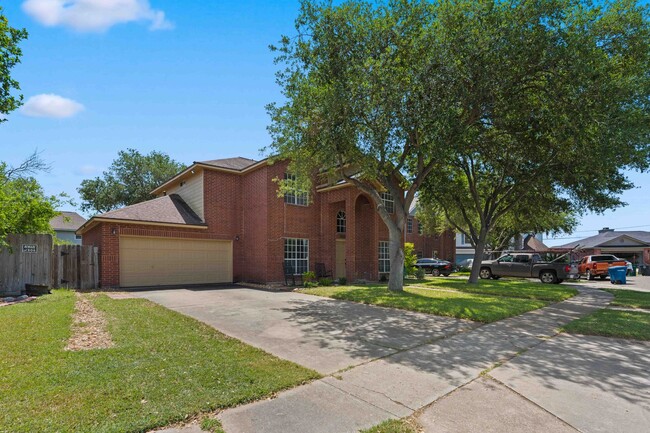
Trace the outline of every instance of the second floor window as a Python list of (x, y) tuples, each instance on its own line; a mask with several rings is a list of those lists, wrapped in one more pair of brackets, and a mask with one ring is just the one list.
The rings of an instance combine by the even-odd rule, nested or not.
[(380, 195), (382, 202), (386, 209), (388, 213), (394, 213), (394, 199), (391, 193), (389, 192), (381, 192)]
[[(285, 203), (296, 205), (304, 206), (308, 206), (308, 192), (304, 191), (295, 188), (285, 193), (284, 198)], [(286, 173), (285, 172), (284, 177), (284, 181), (295, 182), (296, 180), (296, 176)]]
[(407, 233), (412, 233), (413, 231), (413, 220), (412, 218), (408, 218), (407, 221)]
[(418, 234), (421, 235), (423, 234), (423, 226), (421, 222), (418, 222)]

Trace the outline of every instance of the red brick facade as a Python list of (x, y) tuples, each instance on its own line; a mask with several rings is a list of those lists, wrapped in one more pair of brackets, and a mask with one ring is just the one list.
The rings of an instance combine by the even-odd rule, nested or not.
[[(208, 229), (191, 228), (101, 221), (83, 233), (83, 244), (100, 247), (100, 282), (103, 287), (119, 286), (119, 235), (233, 240), (233, 281), (264, 282), (283, 281), (284, 242), (286, 238), (309, 239), (309, 267), (312, 271), (316, 262), (325, 263), (327, 269), (335, 269), (337, 239), (345, 239), (345, 273), (348, 280), (363, 279), (375, 280), (379, 279), (379, 241), (388, 240), (388, 230), (376, 211), (371, 200), (354, 187), (346, 186), (311, 192), (311, 203), (307, 206), (286, 204), (283, 197), (278, 197), (276, 178), (282, 178), (287, 164), (277, 163), (272, 165), (262, 164), (251, 170), (235, 173), (224, 170), (203, 170), (204, 220)], [(414, 220), (413, 234), (405, 232), (405, 241), (415, 243), (415, 251), (426, 257), (434, 256), (453, 261), (455, 252), (454, 236), (452, 232), (434, 237), (417, 235), (417, 220)], [(336, 216), (339, 211), (344, 211), (346, 216), (346, 233), (336, 233)]]

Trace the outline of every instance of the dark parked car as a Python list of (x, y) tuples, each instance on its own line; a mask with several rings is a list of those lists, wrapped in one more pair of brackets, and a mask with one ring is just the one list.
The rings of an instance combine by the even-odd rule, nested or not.
[(417, 260), (415, 267), (422, 268), (425, 272), (431, 273), (432, 276), (440, 276), (441, 274), (445, 276), (449, 276), (453, 271), (453, 265), (448, 261), (432, 258), (422, 258)]

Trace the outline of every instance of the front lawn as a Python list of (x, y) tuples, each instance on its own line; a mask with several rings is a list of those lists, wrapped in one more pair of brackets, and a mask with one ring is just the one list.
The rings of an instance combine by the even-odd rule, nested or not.
[(548, 302), (541, 300), (474, 294), (448, 290), (434, 290), (409, 286), (405, 286), (404, 291), (399, 293), (389, 291), (385, 285), (371, 285), (367, 286), (357, 286), (319, 287), (300, 290), (304, 293), (332, 298), (432, 314), (473, 320), (487, 323), (517, 315), (546, 306)]
[(578, 294), (578, 290), (574, 288), (560, 285), (553, 285), (543, 284), (522, 279), (479, 280), (477, 284), (468, 284), (466, 279), (448, 278), (434, 278), (424, 283), (425, 286), (438, 289), (448, 289), (471, 293), (501, 296), (540, 300), (558, 302), (568, 299)]
[(0, 420), (0, 432), (142, 432), (186, 419), (194, 415), (259, 399), (317, 377), (317, 373), (287, 361), (282, 360), (220, 333), (206, 325), (142, 299), (114, 300), (101, 295), (94, 299), (94, 306), (105, 314), (112, 339), (115, 344), (113, 348), (74, 352), (63, 350), (70, 335), (72, 315), (76, 298), (73, 292), (61, 290), (33, 302), (0, 308), (0, 399), (2, 406)]
[(569, 333), (633, 339), (650, 341), (650, 313), (603, 309), (571, 322), (562, 328), (562, 330)]
[(614, 295), (614, 298), (610, 305), (633, 308), (637, 308), (650, 309), (650, 292), (640, 292), (631, 290), (605, 289)]

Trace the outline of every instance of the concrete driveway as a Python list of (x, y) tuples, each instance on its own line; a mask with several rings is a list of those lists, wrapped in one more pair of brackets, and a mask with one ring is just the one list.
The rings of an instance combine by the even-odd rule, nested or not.
[(477, 325), (467, 321), (409, 312), (323, 298), (291, 292), (274, 293), (238, 287), (207, 289), (171, 289), (152, 291), (133, 292), (133, 296), (145, 298), (210, 325), (224, 333), (275, 355), (315, 370), (323, 374), (327, 374), (425, 344), (447, 336), (471, 329)]

